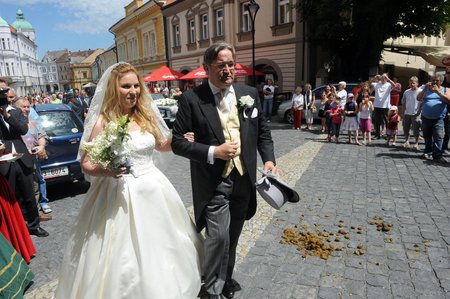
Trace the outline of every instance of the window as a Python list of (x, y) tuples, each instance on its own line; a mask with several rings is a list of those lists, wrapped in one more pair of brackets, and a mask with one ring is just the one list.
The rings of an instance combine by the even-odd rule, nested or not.
[(208, 16), (207, 14), (203, 14), (204, 15), (201, 15), (202, 33), (202, 40), (205, 40), (209, 38), (208, 21)]
[(51, 67), (52, 72), (56, 72), (56, 67), (54, 66)]
[(11, 49), (10, 43), (10, 39), (8, 37), (7, 39), (7, 43), (8, 49)]
[(224, 34), (224, 14), (223, 9), (219, 9), (215, 11), (216, 21), (216, 36), (223, 36)]
[(149, 36), (150, 44), (150, 56), (156, 56), (156, 36), (155, 32), (151, 31)]
[(5, 39), (3, 38), (1, 38), (1, 43), (2, 49), (6, 49)]
[(5, 63), (6, 75), (8, 76), (12, 75), (10, 73), (9, 64), (10, 63)]
[(85, 70), (83, 73), (82, 71), (83, 79), (87, 79), (87, 73)]
[(196, 42), (195, 27), (195, 23), (194, 19), (188, 21), (189, 38), (189, 43), (194, 43)]
[(180, 38), (180, 28), (179, 24), (175, 24), (177, 25), (173, 25), (174, 42), (174, 46), (177, 47), (179, 47), (181, 43)]
[(278, 24), (285, 24), (290, 22), (290, 13), (289, 15), (290, 0), (278, 0)]
[(242, 32), (248, 32), (252, 30), (251, 22), (251, 18), (249, 13), (246, 8), (246, 7), (248, 4), (249, 3), (246, 3), (242, 4)]
[(130, 40), (128, 42), (128, 59), (132, 59), (133, 47), (133, 42), (134, 41)]
[(148, 32), (143, 34), (143, 43), (144, 53), (144, 57), (146, 57), (150, 56), (150, 37), (148, 33)]

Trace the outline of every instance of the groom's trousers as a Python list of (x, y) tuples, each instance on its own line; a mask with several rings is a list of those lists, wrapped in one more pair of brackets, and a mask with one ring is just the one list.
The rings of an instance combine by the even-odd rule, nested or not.
[(235, 168), (228, 177), (223, 179), (216, 189), (214, 195), (205, 208), (206, 228), (204, 247), (204, 258), (203, 269), (205, 288), (210, 295), (219, 296), (222, 292), (225, 281), (231, 279), (233, 272), (236, 259), (236, 249), (246, 216), (250, 199), (252, 183), (247, 172), (242, 177)]

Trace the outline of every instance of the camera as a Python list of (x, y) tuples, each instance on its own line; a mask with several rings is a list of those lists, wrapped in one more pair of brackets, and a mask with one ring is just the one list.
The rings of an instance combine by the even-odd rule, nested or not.
[(7, 92), (9, 91), (9, 88), (7, 87), (3, 87), (1, 88), (0, 89), (0, 107), (4, 107), (8, 106)]

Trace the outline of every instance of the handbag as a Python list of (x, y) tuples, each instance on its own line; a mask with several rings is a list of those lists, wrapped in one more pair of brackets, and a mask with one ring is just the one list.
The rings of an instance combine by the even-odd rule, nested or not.
[(315, 104), (314, 103), (311, 105), (311, 109), (312, 113), (317, 113), (317, 108)]
[(297, 192), (289, 186), (278, 176), (270, 172), (265, 172), (262, 168), (258, 168), (258, 171), (262, 173), (262, 177), (256, 183), (256, 188), (258, 192), (261, 196), (269, 205), (278, 210), (288, 201), (291, 202), (299, 202), (300, 198)]

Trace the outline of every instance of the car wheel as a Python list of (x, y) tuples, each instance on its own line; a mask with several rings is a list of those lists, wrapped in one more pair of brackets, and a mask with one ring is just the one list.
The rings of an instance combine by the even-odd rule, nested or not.
[(290, 109), (286, 111), (285, 114), (285, 118), (284, 116), (285, 121), (289, 123), (289, 124), (293, 124), (294, 122), (293, 113), (292, 115), (292, 110)]

